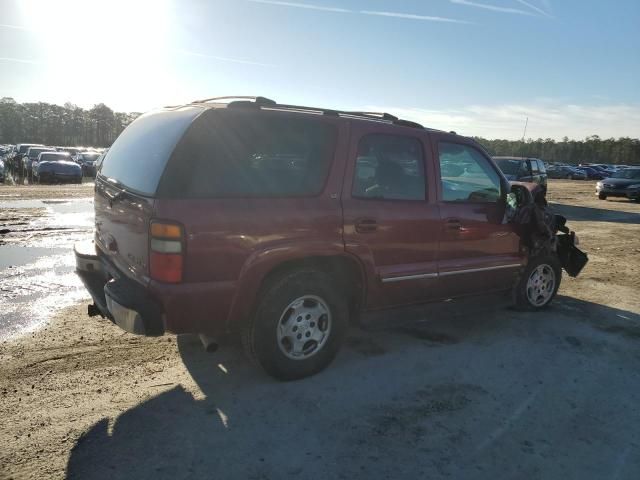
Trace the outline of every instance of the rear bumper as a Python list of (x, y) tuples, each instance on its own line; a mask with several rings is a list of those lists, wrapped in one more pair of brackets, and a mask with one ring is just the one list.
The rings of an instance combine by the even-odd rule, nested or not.
[(112, 321), (121, 328), (130, 333), (148, 336), (158, 336), (164, 334), (165, 330), (164, 317), (161, 305), (151, 297), (143, 286), (126, 277), (113, 278), (107, 270), (103, 262), (96, 253), (93, 242), (83, 242), (75, 244), (74, 249), (76, 261), (76, 272), (89, 292), (99, 313)]
[(179, 334), (188, 333), (218, 336), (228, 332), (228, 318), (237, 286), (235, 282), (213, 282), (168, 284), (152, 281), (146, 286), (139, 283), (122, 274), (101, 255), (97, 253), (95, 244), (91, 242), (81, 242), (74, 246), (76, 262), (76, 272), (93, 299), (95, 306), (89, 308), (90, 313), (97, 311), (103, 316), (108, 318), (124, 330), (131, 333), (148, 336), (157, 336), (167, 332)]

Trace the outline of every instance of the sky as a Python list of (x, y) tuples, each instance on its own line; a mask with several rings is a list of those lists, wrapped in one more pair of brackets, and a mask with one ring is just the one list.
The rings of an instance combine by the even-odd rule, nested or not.
[(118, 111), (140, 111), (223, 95), (262, 95), (280, 102), (350, 110), (385, 111), (430, 127), (490, 138), (521, 139), (528, 118), (526, 138), (582, 138), (595, 134), (603, 137), (640, 136), (640, 0), (97, 0), (0, 0), (0, 97), (12, 97), (19, 102), (43, 101), (61, 104), (71, 102), (86, 108), (101, 102)]

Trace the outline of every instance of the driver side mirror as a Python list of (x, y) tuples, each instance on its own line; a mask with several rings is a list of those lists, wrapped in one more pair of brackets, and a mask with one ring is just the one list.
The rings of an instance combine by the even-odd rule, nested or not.
[(507, 195), (507, 203), (510, 207), (515, 208), (524, 206), (533, 202), (533, 198), (531, 192), (525, 186), (516, 184), (511, 184), (511, 191)]

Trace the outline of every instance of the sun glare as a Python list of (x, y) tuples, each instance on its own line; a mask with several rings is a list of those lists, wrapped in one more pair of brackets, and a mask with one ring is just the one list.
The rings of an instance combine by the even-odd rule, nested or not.
[(167, 0), (25, 0), (20, 2), (24, 25), (33, 31), (40, 48), (46, 54), (44, 59), (48, 70), (46, 88), (53, 92), (70, 92), (69, 97), (80, 103), (85, 99), (105, 98), (104, 93), (118, 91), (121, 97), (129, 95), (151, 94), (166, 77), (166, 55), (169, 43), (170, 9), (171, 3)]

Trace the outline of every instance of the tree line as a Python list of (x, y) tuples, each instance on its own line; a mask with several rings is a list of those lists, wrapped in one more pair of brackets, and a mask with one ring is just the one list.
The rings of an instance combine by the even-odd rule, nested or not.
[(565, 137), (560, 142), (552, 139), (528, 139), (524, 141), (498, 140), (490, 140), (482, 138), (475, 138), (493, 155), (528, 157), (533, 157), (552, 162), (560, 162), (569, 164), (594, 163), (640, 165), (640, 139), (627, 137), (603, 139), (596, 135), (592, 135), (583, 140), (571, 140)]
[[(140, 114), (138, 113), (115, 112), (101, 102), (88, 110), (69, 103), (62, 106), (43, 102), (31, 103), (18, 103), (11, 97), (0, 98), (0, 144), (33, 143), (40, 143), (48, 145), (109, 147), (123, 129)], [(565, 137), (560, 141), (549, 139), (529, 139), (522, 141), (476, 138), (492, 155), (525, 156), (540, 158), (546, 161), (574, 164), (585, 163), (601, 163), (640, 164), (640, 139), (627, 137), (603, 139), (596, 135), (592, 135), (583, 140), (571, 140)]]
[(80, 146), (109, 147), (125, 127), (137, 117), (139, 113), (115, 112), (101, 102), (90, 109), (85, 109), (70, 103), (66, 103), (62, 106), (43, 102), (31, 103), (19, 103), (9, 97), (0, 98), (0, 144), (33, 143), (39, 143), (56, 146)]

